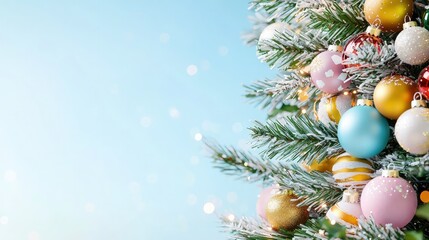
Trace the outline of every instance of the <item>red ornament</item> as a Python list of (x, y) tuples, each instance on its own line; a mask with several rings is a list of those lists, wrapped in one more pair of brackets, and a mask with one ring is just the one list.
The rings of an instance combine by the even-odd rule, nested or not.
[[(361, 33), (351, 38), (345, 45), (342, 57), (343, 61), (347, 59), (348, 58), (347, 54), (356, 54), (358, 50), (358, 48), (362, 46), (364, 43), (368, 43), (373, 44), (377, 49), (379, 53), (381, 50), (382, 39), (379, 37), (381, 30), (377, 28), (372, 26), (368, 26), (366, 32)], [(359, 67), (359, 65), (357, 64), (346, 64), (345, 66), (346, 68), (351, 67)]]
[(419, 76), (418, 79), (418, 87), (421, 94), (428, 100), (429, 100), (429, 66), (427, 66), (421, 71)]

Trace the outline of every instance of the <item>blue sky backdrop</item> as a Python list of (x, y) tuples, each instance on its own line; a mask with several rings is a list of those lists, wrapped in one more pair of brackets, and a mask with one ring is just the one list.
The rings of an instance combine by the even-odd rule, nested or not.
[[(0, 7), (0, 240), (60, 240), (215, 239), (223, 239), (228, 236), (220, 231), (216, 214), (255, 215), (255, 201), (260, 188), (223, 175), (213, 168), (195, 137), (198, 133), (215, 138), (220, 142), (248, 148), (248, 128), (254, 119), (265, 119), (265, 114), (247, 103), (243, 96), (242, 85), (274, 74), (257, 60), (254, 47), (243, 46), (239, 34), (249, 28), (247, 1), (214, 0), (206, 1), (166, 1), (110, 1), (79, 0), (73, 1), (31, 0), (16, 1), (4, 0)], [(205, 214), (202, 207), (210, 201), (215, 207), (214, 214)]]

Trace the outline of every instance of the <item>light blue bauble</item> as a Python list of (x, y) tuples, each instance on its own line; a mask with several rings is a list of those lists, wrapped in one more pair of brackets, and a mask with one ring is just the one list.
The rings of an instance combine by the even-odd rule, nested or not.
[(387, 145), (390, 135), (390, 129), (387, 121), (375, 108), (368, 106), (357, 106), (350, 109), (343, 114), (338, 125), (338, 138), (340, 143), (344, 150), (353, 156), (359, 158), (370, 158), (375, 156), (381, 152)]

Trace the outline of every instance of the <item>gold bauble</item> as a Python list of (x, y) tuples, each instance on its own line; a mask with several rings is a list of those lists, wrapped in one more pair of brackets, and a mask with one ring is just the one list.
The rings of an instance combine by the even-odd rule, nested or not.
[(278, 230), (283, 229), (288, 230), (292, 230), (301, 224), (305, 223), (309, 217), (309, 212), (307, 211), (307, 207), (296, 207), (302, 201), (296, 201), (297, 197), (295, 195), (288, 193), (281, 193), (271, 197), (267, 205), (266, 210), (266, 218), (269, 223), (274, 230)]
[(418, 92), (418, 87), (416, 83), (411, 79), (407, 77), (399, 75), (392, 75), (384, 78), (378, 83), (374, 91), (373, 97), (375, 106), (378, 111), (384, 116), (389, 119), (394, 120), (398, 119), (401, 114), (407, 110), (411, 108), (410, 102), (412, 101), (415, 93)]
[(412, 0), (366, 0), (364, 6), (364, 12), (365, 18), (369, 24), (374, 25), (380, 24), (379, 28), (383, 31), (394, 32), (398, 32), (402, 30), (404, 21), (407, 15), (410, 19), (413, 15), (414, 1)]
[(312, 172), (310, 171), (328, 172), (332, 172), (332, 167), (335, 163), (336, 161), (336, 157), (332, 157), (334, 158), (325, 159), (319, 162), (318, 160), (314, 160), (310, 165), (304, 165), (307, 170), (307, 171)]

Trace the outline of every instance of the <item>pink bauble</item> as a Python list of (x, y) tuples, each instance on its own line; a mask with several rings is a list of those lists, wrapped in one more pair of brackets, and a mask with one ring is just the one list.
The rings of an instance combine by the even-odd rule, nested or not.
[(256, 207), (257, 213), (261, 218), (266, 219), (266, 208), (269, 201), (272, 196), (279, 192), (279, 190), (277, 186), (272, 186), (267, 188), (266, 188), (261, 191), (258, 197), (258, 199)]
[(394, 227), (401, 228), (407, 225), (415, 215), (417, 206), (417, 196), (415, 191), (411, 184), (410, 184), (405, 180), (399, 177), (391, 177), (379, 176), (370, 181), (363, 190), (361, 197), (361, 205), (362, 211), (365, 217), (368, 218), (372, 215), (376, 223), (380, 225), (390, 224)]
[(342, 55), (340, 52), (330, 51), (325, 51), (316, 56), (311, 63), (310, 68), (311, 79), (313, 83), (317, 88), (326, 93), (333, 94), (337, 93), (345, 89), (350, 85), (350, 81), (347, 78), (347, 74), (343, 71), (344, 67), (342, 63)]

